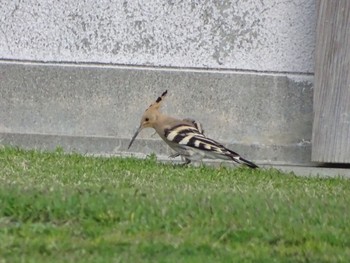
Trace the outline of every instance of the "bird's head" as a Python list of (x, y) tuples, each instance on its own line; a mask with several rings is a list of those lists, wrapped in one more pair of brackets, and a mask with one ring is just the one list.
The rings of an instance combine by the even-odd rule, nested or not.
[(154, 126), (157, 121), (158, 117), (160, 114), (159, 109), (167, 93), (167, 89), (165, 92), (163, 92), (161, 96), (156, 99), (156, 101), (149, 106), (144, 113), (141, 119), (139, 128), (137, 130), (131, 140), (129, 144), (128, 149), (129, 149), (139, 133), (145, 128), (154, 128)]

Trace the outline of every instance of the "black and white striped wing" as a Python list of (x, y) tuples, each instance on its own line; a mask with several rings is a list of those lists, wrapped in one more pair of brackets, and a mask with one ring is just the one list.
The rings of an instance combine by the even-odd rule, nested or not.
[(257, 168), (258, 166), (250, 161), (243, 158), (238, 154), (232, 150), (228, 149), (221, 144), (211, 139), (206, 137), (203, 133), (199, 132), (195, 127), (188, 125), (181, 124), (174, 127), (165, 131), (165, 136), (168, 141), (181, 147), (188, 147), (202, 151), (210, 152), (210, 155), (214, 155), (218, 158), (223, 157), (228, 157), (234, 161), (238, 163), (242, 163), (252, 168)]
[(197, 129), (199, 133), (204, 134), (204, 130), (202, 124), (199, 122), (193, 119), (187, 118), (183, 120), (186, 121), (187, 121), (193, 124), (193, 126)]
[(171, 129), (166, 130), (165, 135), (166, 139), (172, 142), (180, 145), (189, 147), (204, 151), (208, 151), (222, 155), (239, 156), (238, 154), (225, 148), (224, 146), (213, 140), (208, 138), (202, 133), (194, 127), (181, 124), (181, 125), (176, 126)]

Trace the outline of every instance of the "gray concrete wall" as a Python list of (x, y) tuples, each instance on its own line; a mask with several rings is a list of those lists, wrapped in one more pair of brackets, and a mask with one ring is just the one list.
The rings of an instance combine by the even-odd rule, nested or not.
[[(5, 144), (22, 145), (28, 147), (53, 147), (61, 145), (84, 152), (118, 154), (125, 152), (127, 143), (139, 122), (140, 116), (146, 107), (165, 89), (170, 90), (164, 109), (167, 113), (180, 117), (194, 117), (202, 122), (208, 135), (229, 145), (251, 158), (265, 162), (294, 163), (305, 164), (310, 162), (310, 144), (312, 120), (312, 82), (315, 23), (315, 1), (276, 1), (272, 0), (252, 1), (85, 1), (69, 1), (29, 0), (0, 2), (0, 140)], [(144, 153), (156, 152), (166, 156), (170, 151), (150, 132), (143, 132), (136, 143), (133, 152)]]

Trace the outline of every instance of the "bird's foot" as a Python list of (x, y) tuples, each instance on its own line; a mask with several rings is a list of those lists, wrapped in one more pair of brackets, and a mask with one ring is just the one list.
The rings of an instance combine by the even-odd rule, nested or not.
[(191, 163), (191, 160), (190, 160), (186, 158), (185, 157), (185, 161), (182, 165), (181, 163), (181, 166), (186, 166)]

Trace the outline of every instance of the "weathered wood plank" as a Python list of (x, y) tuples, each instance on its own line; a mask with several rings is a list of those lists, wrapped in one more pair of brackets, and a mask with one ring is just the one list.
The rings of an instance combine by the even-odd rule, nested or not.
[(312, 160), (318, 162), (341, 163), (350, 163), (350, 0), (320, 0), (319, 5), (315, 60), (314, 118), (312, 142)]

